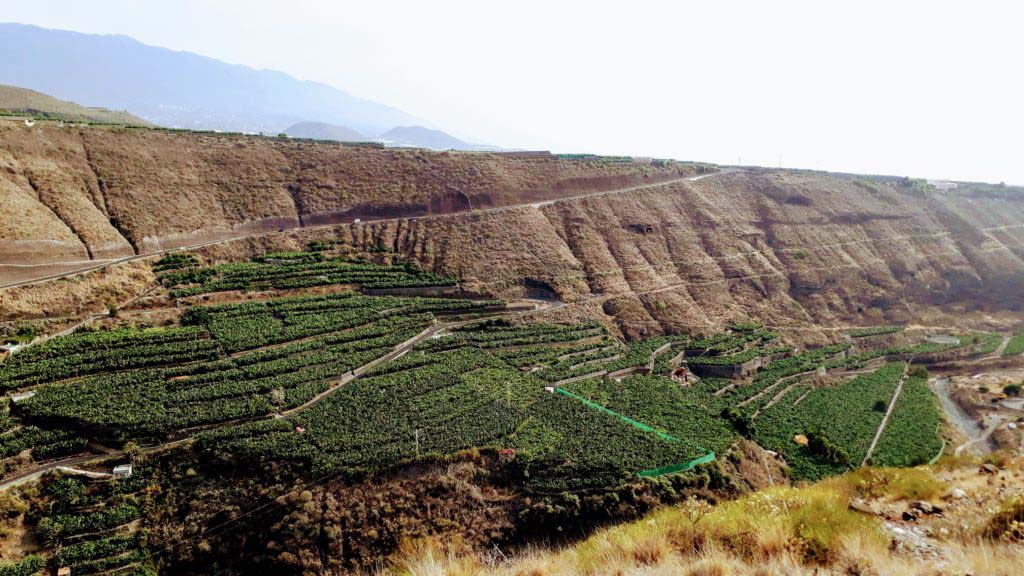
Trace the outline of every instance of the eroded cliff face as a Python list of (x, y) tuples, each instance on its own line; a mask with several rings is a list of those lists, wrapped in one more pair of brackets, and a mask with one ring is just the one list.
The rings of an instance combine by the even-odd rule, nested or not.
[(476, 208), (506, 205), (651, 182), (693, 174), (696, 168), (680, 164), (660, 167), (650, 165), (521, 158), (471, 153), (441, 153), (418, 150), (350, 148), (328, 143), (292, 142), (287, 140), (132, 129), (62, 127), (47, 123), (30, 128), (11, 122), (0, 122), (0, 181), (5, 215), (0, 220), (0, 265), (25, 264), (111, 258), (220, 239), (232, 235), (369, 219), (456, 212)]
[(1024, 197), (980, 198), (965, 190), (944, 193), (901, 186), (897, 181), (864, 188), (851, 179), (819, 174), (770, 171), (727, 173), (702, 180), (490, 213), (345, 226), (283, 238), (269, 238), (203, 249), (210, 260), (230, 259), (284, 247), (301, 248), (309, 239), (330, 237), (360, 248), (382, 248), (404, 254), (437, 271), (461, 274), (467, 289), (510, 297), (545, 288), (568, 304), (555, 314), (604, 320), (633, 337), (669, 332), (720, 329), (731, 321), (753, 318), (780, 326), (833, 326), (852, 322), (912, 322), (925, 307), (938, 307), (953, 315), (973, 310), (1017, 310), (1020, 306), (1024, 267)]

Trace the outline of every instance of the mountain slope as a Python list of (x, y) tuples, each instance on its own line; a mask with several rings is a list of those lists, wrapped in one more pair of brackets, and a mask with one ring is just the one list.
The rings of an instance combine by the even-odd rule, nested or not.
[(359, 142), (371, 140), (369, 138), (355, 130), (339, 125), (322, 122), (313, 122), (308, 121), (296, 123), (283, 132), (292, 138), (303, 138), (347, 142)]
[(72, 102), (57, 99), (45, 94), (32, 90), (15, 86), (0, 85), (0, 110), (4, 110), (17, 113), (40, 114), (70, 121), (139, 125), (149, 125), (149, 123), (127, 112), (110, 110), (102, 108), (88, 108)]
[(127, 110), (157, 124), (190, 128), (277, 133), (297, 122), (312, 118), (372, 133), (380, 133), (398, 125), (423, 122), (399, 110), (354, 96), (324, 84), (298, 80), (284, 73), (231, 65), (203, 56), (146, 45), (125, 36), (84, 34), (17, 24), (0, 24), (0, 83), (24, 86), (89, 106), (98, 105)]

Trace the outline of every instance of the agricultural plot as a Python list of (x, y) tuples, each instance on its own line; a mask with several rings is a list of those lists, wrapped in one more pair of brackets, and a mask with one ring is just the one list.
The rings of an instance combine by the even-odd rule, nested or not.
[(284, 290), (338, 284), (350, 284), (369, 289), (455, 286), (456, 277), (442, 276), (421, 270), (413, 263), (402, 263), (389, 266), (361, 261), (330, 257), (322, 252), (289, 252), (269, 254), (249, 262), (224, 264), (207, 267), (182, 267), (186, 262), (159, 260), (155, 269), (164, 270), (158, 279), (176, 299), (216, 292), (237, 290), (247, 291)]
[(605, 488), (620, 485), (642, 471), (681, 463), (703, 455), (695, 452), (685, 443), (667, 440), (639, 429), (616, 417), (593, 409), (572, 398), (556, 394), (546, 395), (532, 405), (527, 417), (518, 427), (509, 442), (531, 461), (530, 489), (542, 493), (563, 493)]
[(219, 355), (219, 344), (210, 338), (210, 333), (202, 328), (138, 329), (126, 329), (77, 334), (48, 341), (19, 353), (0, 365), (0, 390), (17, 388), (104, 372), (213, 359)]
[(711, 411), (708, 405), (671, 380), (654, 376), (632, 376), (619, 382), (608, 379), (592, 379), (575, 382), (566, 386), (568, 390), (614, 411), (652, 427), (674, 437), (687, 444), (687, 452), (693, 457), (710, 452), (723, 453), (735, 438), (735, 432), (718, 414)]
[(948, 351), (964, 347), (967, 342), (945, 343), (923, 341), (917, 343), (891, 347), (865, 350), (849, 355), (845, 358), (834, 361), (827, 364), (828, 368), (844, 367), (853, 370), (863, 368), (870, 361), (879, 358), (893, 356), (907, 357)]
[[(433, 323), (435, 311), (473, 312), (494, 303), (456, 300), (363, 296), (352, 292), (328, 295), (190, 308), (183, 317), (184, 327), (160, 330), (114, 331), (55, 339), (51, 347), (41, 347), (15, 365), (15, 369), (31, 375), (34, 368), (64, 357), (56, 352), (68, 352), (70, 357), (87, 355), (109, 357), (120, 343), (124, 352), (121, 363), (105, 365), (105, 372), (73, 381), (44, 380), (34, 396), (17, 405), (20, 417), (49, 429), (73, 430), (90, 437), (116, 442), (132, 439), (156, 440), (181, 430), (266, 417), (304, 404), (342, 380), (354, 377), (354, 370), (383, 356)], [(132, 352), (162, 346), (169, 341), (180, 348), (179, 356), (149, 367), (148, 356)], [(203, 351), (201, 355), (189, 353), (189, 343)]]
[(113, 572), (120, 574), (147, 575), (157, 573), (149, 564), (151, 554), (147, 548), (148, 533), (139, 527), (144, 521), (142, 492), (150, 482), (145, 470), (136, 465), (136, 474), (130, 478), (113, 482), (85, 483), (71, 477), (52, 477), (43, 482), (39, 503), (37, 532), (44, 543), (55, 548), (53, 555), (45, 563), (53, 572), (60, 568), (70, 568), (72, 574), (93, 574)]
[[(553, 345), (566, 344), (576, 344), (585, 339), (602, 339), (606, 337), (604, 329), (598, 324), (564, 325), (543, 323), (512, 325), (504, 321), (485, 321), (459, 328), (449, 335), (423, 343), (419, 348), (426, 350), (440, 351), (465, 346), (472, 346), (494, 350), (505, 348), (514, 348), (549, 344)], [(543, 349), (533, 348), (539, 353), (543, 353)]]
[[(475, 446), (483, 446), (510, 433), (522, 418), (522, 407), (544, 391), (529, 376), (509, 368), (496, 358), (473, 348), (462, 348), (436, 355), (437, 362), (404, 370), (354, 380), (315, 406), (295, 416), (290, 423), (273, 426), (262, 423), (227, 433), (217, 432), (200, 436), (198, 446), (230, 451), (243, 458), (284, 458), (303, 464), (315, 473), (331, 472), (343, 469), (352, 475), (387, 468), (400, 461), (429, 454), (445, 454)], [(294, 426), (305, 431), (297, 434)]]
[(779, 384), (782, 379), (813, 371), (830, 359), (845, 352), (849, 347), (849, 343), (841, 343), (805, 351), (798, 354), (779, 359), (762, 368), (753, 379), (752, 383), (740, 386), (735, 386), (719, 397), (719, 405), (723, 407), (728, 406), (743, 406), (744, 411), (750, 415), (770, 400), (770, 396), (766, 394), (762, 395), (759, 402), (744, 403), (764, 393), (773, 391)]
[[(527, 372), (506, 361), (496, 343), (549, 340), (556, 334), (595, 334), (593, 327), (568, 327), (542, 324), (522, 326), (497, 326), (494, 337), (484, 337), (481, 326), (459, 331), (459, 348), (415, 350), (389, 364), (383, 365), (335, 392), (327, 400), (286, 422), (256, 423), (229, 431), (218, 430), (201, 435), (199, 445), (209, 450), (225, 450), (240, 458), (260, 460), (292, 460), (318, 473), (344, 472), (355, 475), (382, 469), (419, 456), (444, 455), (470, 447), (491, 445), (517, 448), (530, 465), (530, 489), (540, 491), (576, 490), (617, 485), (642, 470), (677, 464), (704, 455), (707, 450), (689, 438), (691, 432), (710, 421), (692, 405), (676, 406), (673, 415), (699, 419), (675, 426), (688, 437), (671, 441), (631, 426), (619, 418), (593, 409), (576, 400), (543, 391), (546, 381), (536, 372)], [(516, 362), (530, 365), (548, 352), (532, 346), (507, 350), (536, 352), (507, 356)], [(655, 341), (634, 345), (632, 356), (645, 365), (661, 342)], [(558, 351), (577, 362), (595, 349), (569, 346)], [(653, 410), (658, 393), (636, 401), (636, 405)], [(674, 384), (666, 379), (653, 379), (661, 383), (659, 392), (668, 392)], [(731, 437), (726, 429), (724, 436), (716, 440), (728, 442)], [(622, 348), (624, 358), (630, 355), (629, 348)]]
[(21, 424), (10, 412), (10, 405), (5, 399), (0, 409), (0, 463), (27, 451), (34, 461), (49, 460), (81, 452), (85, 449), (87, 441), (68, 431), (62, 430), (45, 430), (34, 426)]
[(1024, 331), (1016, 333), (1011, 337), (1003, 351), (1002, 356), (1006, 357), (1019, 355), (1024, 352)]
[[(885, 409), (895, 390), (904, 369), (904, 363), (889, 363), (871, 373), (862, 375), (834, 387), (812, 389), (808, 394), (796, 387), (779, 402), (764, 410), (754, 422), (756, 440), (762, 445), (783, 454), (793, 473), (800, 478), (815, 479), (826, 475), (838, 473), (858, 464), (865, 456), (876, 431), (884, 416)], [(806, 446), (797, 443), (795, 439), (799, 434), (813, 441)], [(935, 422), (923, 426), (929, 426), (934, 433)], [(802, 397), (801, 403), (796, 404), (796, 400)], [(816, 436), (819, 442), (813, 442)]]
[(753, 346), (772, 341), (777, 337), (775, 333), (765, 330), (754, 324), (740, 326), (741, 330), (716, 334), (703, 338), (683, 338), (679, 345), (688, 351), (687, 356), (692, 358), (714, 356), (738, 352), (747, 346)]
[[(835, 387), (817, 389), (789, 378), (816, 370), (850, 348), (849, 342), (808, 350), (770, 362), (748, 383), (709, 378), (687, 388), (657, 375), (581, 379), (562, 384), (568, 395), (543, 393), (544, 385), (593, 372), (607, 372), (667, 363), (675, 348), (691, 346), (692, 339), (655, 338), (623, 345), (611, 340), (597, 325), (512, 324), (502, 320), (489, 320), (456, 328), (451, 335), (426, 341), (405, 356), (377, 367), (315, 407), (285, 422), (259, 422), (236, 429), (205, 432), (200, 445), (211, 451), (225, 450), (240, 458), (261, 461), (290, 460), (319, 473), (341, 472), (356, 475), (386, 468), (417, 457), (447, 454), (475, 446), (515, 447), (530, 468), (530, 489), (541, 493), (593, 489), (618, 483), (642, 471), (682, 463), (712, 452), (723, 453), (739, 433), (749, 434), (788, 456), (796, 476), (809, 478), (842, 471), (862, 457), (883, 415), (875, 407), (891, 398), (903, 366), (895, 363)], [(752, 327), (750, 332), (713, 337), (701, 342), (706, 349), (757, 356), (778, 353), (772, 335)], [(827, 438), (828, 447), (803, 448), (793, 442), (794, 435), (820, 432)]]
[(32, 426), (19, 426), (3, 432), (0, 438), (0, 460), (15, 456), (24, 451), (29, 450), (34, 460), (39, 461), (49, 460), (85, 451), (87, 440), (77, 436), (72, 432), (64, 430), (47, 430)]
[(942, 413), (935, 397), (924, 378), (911, 377), (905, 382), (896, 404), (871, 458), (873, 464), (881, 466), (914, 466), (926, 463), (939, 454), (944, 447), (944, 443), (938, 433), (942, 420)]
[(891, 334), (903, 331), (905, 327), (898, 325), (891, 325), (889, 326), (874, 326), (857, 328), (851, 329), (846, 331), (846, 334), (852, 338), (861, 338), (879, 335)]
[[(0, 436), (0, 455), (29, 450), (39, 459), (83, 450), (86, 437), (117, 445), (130, 440), (146, 444), (193, 436), (201, 453), (231, 456), (248, 464), (288, 463), (311, 474), (341, 474), (355, 478), (419, 458), (444, 457), (475, 447), (515, 448), (529, 489), (538, 493), (588, 491), (619, 485), (641, 473), (684, 464), (709, 453), (724, 453), (738, 435), (747, 435), (786, 456), (796, 477), (811, 478), (843, 470), (863, 456), (882, 415), (875, 407), (890, 398), (903, 365), (893, 364), (835, 387), (813, 388), (799, 379), (827, 364), (846, 366), (847, 342), (796, 353), (776, 343), (776, 335), (753, 323), (734, 326), (730, 332), (704, 337), (659, 337), (622, 344), (598, 324), (515, 323), (505, 318), (471, 318), (500, 311), (501, 302), (338, 293), (187, 307), (178, 327), (79, 333), (31, 348), (0, 366), (0, 386), (10, 389), (34, 388), (35, 396), (21, 400)], [(161, 261), (163, 282), (174, 290), (257, 289), (288, 286), (313, 270), (341, 283), (341, 269), (349, 279), (419, 274), (416, 270), (332, 259), (320, 252), (272, 254), (253, 262), (203, 268), (185, 257)], [(665, 377), (678, 361), (696, 365), (737, 365), (761, 356), (767, 362), (749, 379), (707, 378), (685, 388)], [(460, 319), (428, 339), (425, 330), (450, 314)], [(395, 359), (392, 352), (418, 334), (423, 339)], [(813, 438), (806, 448), (793, 442), (797, 433)], [(894, 418), (894, 430), (913, 425), (912, 419)], [(551, 385), (563, 387), (555, 394), (544, 392)], [(941, 346), (922, 342), (916, 349)]]
[(975, 341), (974, 353), (980, 355), (988, 355), (994, 353), (1002, 343), (1003, 337), (1000, 333), (978, 333), (971, 338)]

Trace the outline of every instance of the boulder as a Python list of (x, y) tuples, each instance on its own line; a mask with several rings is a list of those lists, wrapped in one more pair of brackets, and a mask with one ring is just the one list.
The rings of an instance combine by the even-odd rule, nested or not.
[(877, 505), (870, 503), (858, 498), (850, 502), (849, 507), (852, 510), (866, 514), (878, 516), (882, 515), (882, 512)]
[(995, 475), (999, 472), (999, 468), (992, 464), (987, 463), (982, 465), (979, 469), (979, 473), (982, 474)]
[(922, 501), (916, 501), (910, 504), (910, 508), (918, 511), (924, 514), (930, 515), (933, 514), (941, 514), (943, 510), (940, 506), (934, 505), (928, 502)]

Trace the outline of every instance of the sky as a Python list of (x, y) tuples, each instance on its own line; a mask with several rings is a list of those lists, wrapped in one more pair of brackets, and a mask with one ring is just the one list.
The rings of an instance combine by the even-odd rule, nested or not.
[(740, 1), (488, 1), (205, 0), (0, 0), (0, 19), (88, 33), (120, 33), (152, 45), (193, 52), (235, 64), (283, 71), (301, 79), (318, 81), (406, 111), (465, 139), (508, 147), (662, 157), (713, 162), (1024, 184), (1024, 88), (1021, 2), (861, 1), (854, 2)]

